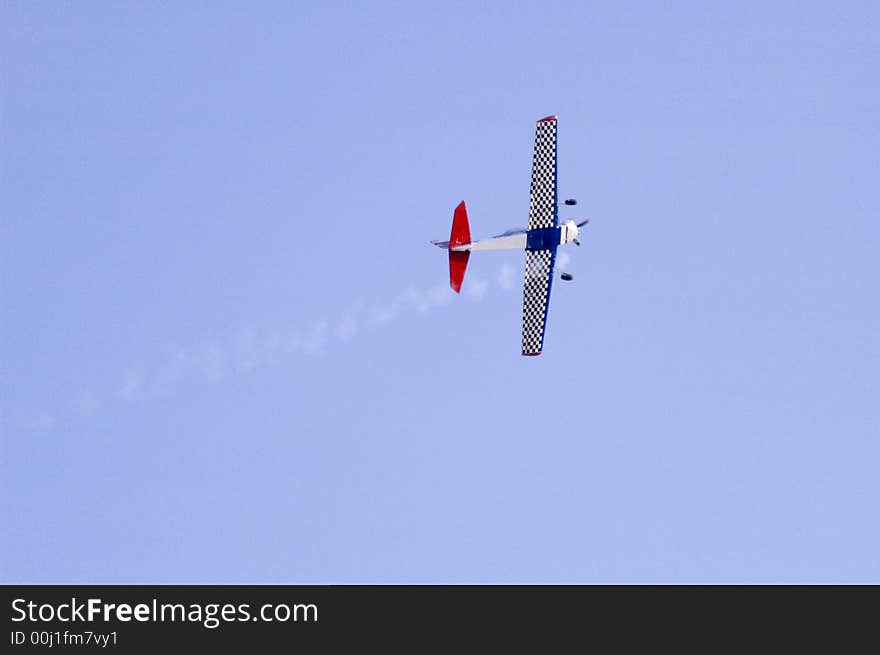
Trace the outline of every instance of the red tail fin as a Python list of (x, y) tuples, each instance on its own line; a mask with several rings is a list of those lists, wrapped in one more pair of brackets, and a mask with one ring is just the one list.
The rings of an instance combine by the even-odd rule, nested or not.
[(453, 251), (449, 250), (450, 287), (459, 294), (467, 266), (470, 253), (469, 251)]
[(469, 244), (471, 240), (467, 212), (465, 202), (463, 201), (455, 208), (449, 246), (452, 247)]
[(469, 244), (471, 240), (466, 206), (463, 200), (455, 209), (451, 234), (449, 244), (449, 260), (450, 286), (455, 292), (460, 292), (470, 253), (469, 251), (453, 251), (452, 249), (457, 246)]

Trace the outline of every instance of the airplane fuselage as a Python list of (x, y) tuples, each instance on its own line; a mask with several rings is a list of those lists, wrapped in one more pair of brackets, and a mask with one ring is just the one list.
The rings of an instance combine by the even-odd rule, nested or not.
[(578, 228), (574, 220), (570, 220), (556, 227), (541, 228), (530, 230), (511, 230), (495, 237), (448, 248), (451, 250), (459, 252), (465, 251), (517, 249), (522, 250), (541, 250), (576, 241), (578, 234)]

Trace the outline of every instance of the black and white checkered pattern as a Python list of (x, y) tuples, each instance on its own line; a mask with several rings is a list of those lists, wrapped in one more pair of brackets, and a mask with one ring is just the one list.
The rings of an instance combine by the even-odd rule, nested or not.
[(556, 198), (556, 159), (557, 121), (555, 119), (542, 121), (537, 123), (534, 151), (530, 197), (529, 229), (552, 227), (554, 223)]
[(525, 252), (526, 258), (524, 285), (522, 342), (522, 355), (529, 355), (541, 353), (543, 342), (543, 336), (548, 300), (553, 252), (548, 249)]

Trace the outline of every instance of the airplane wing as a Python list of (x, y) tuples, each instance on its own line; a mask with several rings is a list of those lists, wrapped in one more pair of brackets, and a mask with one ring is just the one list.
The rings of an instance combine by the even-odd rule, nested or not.
[[(536, 234), (537, 239), (530, 239), (530, 244), (539, 248), (527, 247), (524, 283), (522, 344), (522, 355), (540, 355), (542, 350), (558, 239), (544, 239), (542, 234)], [(544, 230), (558, 226), (556, 170), (556, 146), (557, 120), (554, 115), (537, 122), (530, 196), (529, 230)]]
[(526, 260), (523, 307), (522, 348), (522, 355), (540, 355), (542, 351), (544, 334), (552, 280), (552, 272), (555, 260), (556, 248), (526, 252)]
[(558, 225), (556, 170), (557, 159), (556, 154), (557, 120), (556, 116), (550, 116), (537, 122), (532, 171), (529, 220), (528, 229), (554, 227)]

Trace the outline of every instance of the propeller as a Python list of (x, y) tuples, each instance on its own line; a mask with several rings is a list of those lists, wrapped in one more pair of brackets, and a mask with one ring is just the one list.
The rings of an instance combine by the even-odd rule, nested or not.
[[(577, 224), (578, 229), (579, 228), (585, 225), (589, 222), (589, 219), (584, 219), (584, 220), (578, 223)], [(581, 245), (579, 241), (580, 240), (574, 239), (573, 241), (577, 246)]]

